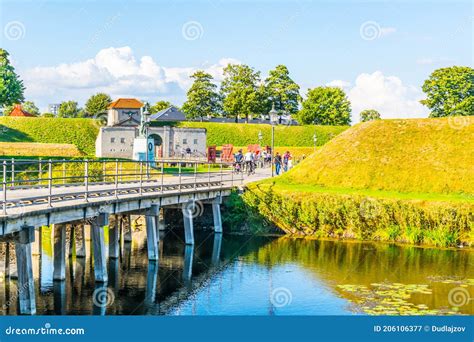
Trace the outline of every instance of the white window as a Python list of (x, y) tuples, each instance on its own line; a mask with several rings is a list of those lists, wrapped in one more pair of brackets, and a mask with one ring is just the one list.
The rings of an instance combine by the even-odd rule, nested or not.
[(193, 141), (194, 145), (196, 145), (198, 144), (198, 139), (194, 139), (194, 143)]
[(121, 138), (121, 143), (125, 143), (125, 138)]
[(183, 139), (183, 145), (186, 145), (187, 143), (187, 139)]
[(113, 136), (110, 141), (112, 143), (116, 142), (115, 141), (115, 139)]

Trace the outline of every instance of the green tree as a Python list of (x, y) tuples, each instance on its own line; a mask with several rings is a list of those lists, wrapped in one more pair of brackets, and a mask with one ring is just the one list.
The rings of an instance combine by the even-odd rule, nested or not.
[(288, 68), (284, 65), (278, 65), (274, 70), (269, 71), (269, 76), (265, 81), (265, 83), (270, 101), (274, 104), (276, 110), (282, 113), (294, 114), (298, 112), (298, 104), (301, 99), (299, 92), (300, 87), (290, 78)]
[(194, 119), (198, 118), (202, 120), (202, 118), (208, 115), (216, 114), (220, 112), (221, 104), (221, 99), (219, 94), (217, 91), (217, 87), (212, 81), (213, 79), (211, 75), (200, 70), (194, 73), (191, 77), (194, 81), (187, 93), (187, 99), (182, 108), (187, 118)]
[(301, 124), (337, 125), (349, 125), (351, 111), (350, 102), (343, 90), (337, 87), (317, 87), (308, 90), (307, 97), (302, 103), (302, 108), (298, 114), (298, 119)]
[(474, 69), (468, 67), (454, 66), (435, 70), (424, 83), (422, 89), (426, 95), (426, 99), (419, 101), (431, 110), (430, 117), (443, 117), (455, 115), (474, 115)]
[(223, 99), (223, 109), (226, 114), (231, 117), (235, 117), (236, 121), (239, 115), (244, 117), (247, 122), (250, 114), (258, 113), (261, 108), (259, 102), (261, 95), (259, 91), (260, 78), (260, 74), (261, 73), (246, 65), (230, 64), (224, 69), (224, 79), (221, 84), (221, 95)]
[(381, 119), (381, 117), (380, 113), (376, 110), (372, 109), (367, 109), (369, 110), (363, 110), (360, 114), (360, 118), (361, 122), (366, 122), (368, 121)]
[(98, 93), (96, 94), (91, 96), (86, 102), (85, 107), (85, 111), (84, 115), (87, 117), (95, 117), (98, 115), (106, 112), (108, 106), (112, 101), (111, 97), (107, 94), (103, 93)]
[(154, 105), (150, 107), (150, 113), (153, 114), (154, 114), (164, 109), (166, 109), (172, 106), (172, 105), (170, 102), (162, 100), (158, 101), (154, 104)]
[(74, 101), (65, 101), (60, 104), (58, 111), (58, 117), (65, 118), (72, 118), (79, 117), (82, 110), (78, 107), (78, 103)]
[(10, 63), (8, 56), (10, 56), (6, 50), (0, 48), (0, 108), (18, 103), (23, 102), (24, 98), (24, 92), (25, 88), (23, 83), (15, 72), (14, 67)]

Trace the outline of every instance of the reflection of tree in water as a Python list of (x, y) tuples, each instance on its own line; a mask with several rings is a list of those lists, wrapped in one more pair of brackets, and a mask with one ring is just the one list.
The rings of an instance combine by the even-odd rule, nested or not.
[[(376, 243), (343, 242), (324, 240), (293, 239), (282, 237), (246, 255), (246, 260), (272, 266), (297, 262), (320, 279), (334, 285), (334, 290), (347, 297), (346, 293), (336, 286), (350, 284), (368, 286), (372, 284), (385, 283), (390, 284), (395, 283), (428, 285), (433, 294), (413, 293), (411, 297), (411, 301), (425, 304), (431, 307), (449, 307), (448, 298), (449, 291), (454, 287), (462, 285), (466, 287), (474, 299), (474, 284), (472, 280), (474, 276), (474, 250), (453, 250), (404, 246)], [(474, 300), (458, 309), (461, 313), (474, 314)]]

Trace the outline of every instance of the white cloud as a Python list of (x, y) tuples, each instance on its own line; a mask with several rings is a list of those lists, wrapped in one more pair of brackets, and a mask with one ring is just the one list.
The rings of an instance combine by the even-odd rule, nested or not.
[(346, 81), (340, 80), (334, 80), (325, 84), (327, 85), (325, 86), (332, 87), (338, 87), (344, 89), (345, 89), (351, 86), (351, 83)]
[[(347, 93), (352, 107), (352, 123), (359, 122), (359, 115), (362, 110), (369, 109), (377, 109), (381, 114), (382, 118), (407, 118), (426, 117), (429, 111), (422, 105), (418, 101), (424, 97), (420, 88), (410, 85), (405, 85), (397, 76), (385, 76), (381, 71), (377, 71), (371, 74), (364, 73), (357, 76), (353, 87), (349, 89)], [(334, 81), (343, 84), (349, 84), (349, 82), (339, 81)]]
[(429, 58), (421, 58), (417, 60), (416, 63), (420, 65), (429, 65), (434, 63), (433, 59)]
[(95, 57), (84, 61), (54, 66), (38, 67), (27, 70), (23, 74), (26, 87), (26, 97), (35, 101), (43, 108), (49, 103), (54, 103), (69, 99), (73, 99), (83, 104), (89, 96), (99, 91), (109, 93), (113, 98), (123, 96), (135, 97), (152, 101), (159, 99), (164, 99), (181, 102), (187, 89), (191, 84), (190, 75), (198, 69), (202, 69), (214, 76), (218, 82), (222, 77), (222, 69), (229, 63), (241, 63), (235, 59), (227, 58), (220, 59), (217, 63), (190, 67), (166, 67), (158, 65), (149, 55), (137, 59), (133, 51), (129, 46), (117, 48), (112, 47), (100, 50)]

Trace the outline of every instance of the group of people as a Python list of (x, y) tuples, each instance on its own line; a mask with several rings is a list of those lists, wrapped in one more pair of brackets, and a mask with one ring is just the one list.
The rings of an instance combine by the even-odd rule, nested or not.
[(272, 162), (275, 166), (275, 172), (278, 176), (282, 171), (285, 172), (292, 168), (292, 154), (288, 151), (282, 156), (277, 152), (274, 157), (272, 161), (272, 154), (264, 150), (262, 151), (252, 151), (248, 150), (244, 155), (241, 148), (234, 156), (234, 170), (236, 173), (243, 172), (247, 172), (249, 175), (254, 173), (257, 167), (268, 167), (272, 165)]

